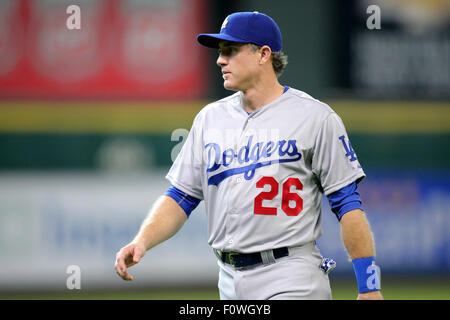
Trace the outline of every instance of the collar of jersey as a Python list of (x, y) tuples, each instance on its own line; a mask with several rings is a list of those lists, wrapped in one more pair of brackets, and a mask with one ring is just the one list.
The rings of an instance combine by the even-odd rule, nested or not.
[[(282, 95), (288, 91), (289, 87), (290, 86), (284, 86), (284, 90), (282, 94)], [(258, 111), (261, 109), (262, 109), (267, 106), (271, 104), (273, 102), (271, 102), (265, 106), (262, 108), (261, 107)], [(252, 113), (246, 112), (249, 117)], [(278, 100), (279, 96), (278, 98), (274, 100), (274, 101)]]

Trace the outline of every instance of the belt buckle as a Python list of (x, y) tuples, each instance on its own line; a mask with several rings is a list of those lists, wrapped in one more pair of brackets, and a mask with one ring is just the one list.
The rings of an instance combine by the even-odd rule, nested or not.
[(228, 253), (230, 264), (235, 268), (233, 269), (239, 270), (245, 268), (242, 266), (239, 267), (235, 265), (236, 264), (236, 260), (235, 260), (234, 256), (238, 256), (240, 254), (236, 252), (230, 252)]

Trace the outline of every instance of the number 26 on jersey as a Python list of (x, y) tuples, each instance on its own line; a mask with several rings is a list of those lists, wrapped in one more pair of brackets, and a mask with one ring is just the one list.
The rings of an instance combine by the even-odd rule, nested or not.
[[(295, 191), (291, 193), (291, 189), (294, 185), (295, 190), (303, 190), (303, 185), (298, 178), (288, 178), (282, 185), (282, 200), (281, 207), (284, 213), (289, 216), (296, 216), (303, 210), (303, 200)], [(263, 206), (263, 200), (273, 200), (277, 196), (280, 191), (278, 181), (273, 177), (265, 176), (256, 182), (256, 188), (263, 188), (267, 185), (270, 185), (270, 190), (261, 192), (254, 198), (254, 214), (271, 215), (277, 215), (277, 207)], [(295, 206), (290, 205), (294, 202)]]

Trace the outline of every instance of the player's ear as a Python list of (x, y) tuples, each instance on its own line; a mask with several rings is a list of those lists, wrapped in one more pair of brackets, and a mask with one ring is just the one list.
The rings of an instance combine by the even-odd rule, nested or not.
[(263, 64), (269, 61), (270, 61), (272, 53), (270, 47), (266, 45), (260, 48), (260, 52), (261, 56), (260, 60), (260, 64)]

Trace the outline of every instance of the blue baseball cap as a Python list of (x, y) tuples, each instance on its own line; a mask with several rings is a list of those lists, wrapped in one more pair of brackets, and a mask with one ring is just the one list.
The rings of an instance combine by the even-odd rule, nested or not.
[(268, 45), (272, 51), (277, 52), (281, 51), (282, 47), (282, 38), (280, 30), (278, 26), (272, 18), (264, 14), (254, 11), (256, 12), (239, 12), (229, 15), (224, 21), (221, 28), (220, 33), (210, 34), (199, 34), (197, 37), (197, 41), (204, 46), (212, 48), (218, 48), (219, 41), (222, 40), (241, 43), (252, 43), (261, 46)]

